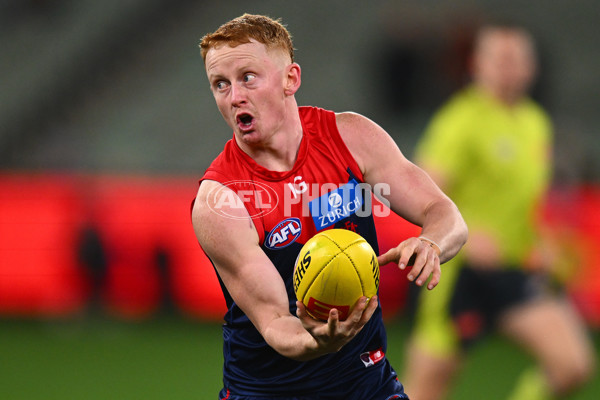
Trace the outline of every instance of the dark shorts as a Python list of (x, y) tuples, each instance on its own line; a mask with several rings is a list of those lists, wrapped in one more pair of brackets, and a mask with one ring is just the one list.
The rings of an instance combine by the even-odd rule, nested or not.
[(378, 390), (370, 391), (367, 397), (364, 393), (356, 394), (351, 393), (345, 394), (330, 395), (324, 394), (319, 394), (315, 396), (287, 397), (272, 397), (250, 396), (232, 393), (226, 389), (222, 389), (219, 395), (219, 400), (392, 400), (396, 399), (409, 400), (408, 396), (404, 392), (403, 385), (396, 379), (390, 381)]
[(515, 268), (507, 268), (499, 270), (483, 270), (464, 266), (459, 273), (450, 302), (450, 314), (453, 320), (463, 347), (468, 347), (494, 328), (500, 316), (507, 311), (518, 305), (522, 305), (545, 296), (549, 293), (549, 287), (547, 279), (542, 275), (529, 273)]

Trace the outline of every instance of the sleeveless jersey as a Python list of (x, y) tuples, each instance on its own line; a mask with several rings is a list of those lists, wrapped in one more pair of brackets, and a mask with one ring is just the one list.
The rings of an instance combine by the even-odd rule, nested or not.
[[(202, 178), (217, 181), (237, 193), (237, 199), (217, 198), (216, 208), (220, 203), (241, 202), (249, 213), (260, 238), (260, 245), (277, 269), (287, 288), (290, 311), (294, 316), (296, 310), (292, 276), (295, 262), (301, 248), (308, 239), (321, 230), (335, 228), (349, 229), (361, 234), (378, 253), (377, 239), (371, 209), (371, 192), (365, 189), (359, 167), (339, 135), (334, 112), (312, 107), (299, 107), (303, 135), (296, 162), (290, 171), (278, 172), (265, 169), (241, 150), (234, 139), (228, 140), (223, 151), (212, 163)], [(343, 393), (367, 379), (395, 379), (395, 374), (385, 358), (386, 340), (380, 307), (360, 333), (338, 352), (306, 362), (299, 362), (282, 356), (270, 347), (244, 313), (239, 309), (221, 282), (228, 309), (223, 327), (224, 349), (224, 386), (233, 393), (252, 395), (300, 395), (322, 393)]]

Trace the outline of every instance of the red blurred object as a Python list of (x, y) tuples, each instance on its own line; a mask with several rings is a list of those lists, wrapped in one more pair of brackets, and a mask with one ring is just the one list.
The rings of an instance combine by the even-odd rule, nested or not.
[(225, 312), (225, 304), (214, 269), (196, 241), (191, 223), (190, 204), (196, 190), (196, 180), (191, 178), (100, 177), (94, 183), (94, 222), (105, 239), (109, 262), (109, 270), (105, 290), (105, 299), (111, 309), (126, 316), (143, 317), (154, 312), (165, 302), (191, 316), (212, 320), (221, 320)]
[[(154, 177), (65, 174), (30, 174), (0, 173), (0, 315), (55, 316), (71, 315), (83, 311), (94, 301), (99, 301), (105, 310), (125, 318), (147, 318), (168, 305), (189, 316), (205, 320), (220, 321), (227, 310), (215, 271), (195, 239), (190, 218), (190, 204), (197, 188), (196, 177), (176, 176)], [(544, 222), (550, 229), (569, 233), (569, 243), (575, 243), (580, 266), (568, 284), (569, 293), (587, 321), (600, 328), (600, 212), (600, 187), (581, 186), (565, 190), (561, 187), (552, 193), (544, 209)], [(399, 271), (394, 264), (381, 265), (380, 298), (385, 318), (389, 319), (401, 313), (405, 305), (408, 285), (405, 271)], [(375, 220), (381, 254), (408, 237), (417, 235), (420, 229), (392, 213), (385, 217), (376, 212)], [(82, 241), (86, 230), (91, 228), (97, 234), (102, 257), (94, 268), (104, 269), (99, 273), (88, 266), (99, 253), (82, 257)], [(374, 203), (378, 211), (385, 210), (378, 201)]]
[(38, 315), (49, 316), (68, 315), (84, 310), (93, 294), (89, 271), (82, 265), (79, 246), (83, 230), (91, 226), (98, 230), (106, 261), (106, 268), (97, 297), (111, 313), (128, 318), (144, 318), (156, 312), (166, 297), (173, 302), (173, 306), (191, 316), (213, 320), (221, 319), (225, 312), (225, 304), (214, 269), (195, 240), (190, 218), (190, 204), (196, 190), (196, 178), (174, 177), (160, 178), (82, 175), (15, 174), (0, 174), (0, 313), (7, 315)]
[(551, 191), (542, 210), (542, 223), (554, 233), (568, 252), (573, 253), (570, 262), (572, 269), (566, 279), (568, 293), (583, 317), (589, 325), (600, 328), (600, 212), (600, 187), (585, 185), (570, 187), (558, 187)]
[(0, 179), (0, 313), (15, 315), (46, 315), (51, 316), (74, 312), (80, 309), (85, 296), (85, 282), (80, 272), (75, 251), (77, 237), (76, 233), (82, 221), (82, 210), (79, 196), (71, 180), (68, 176), (55, 175), (51, 176), (41, 175), (13, 175), (1, 174)]
[[(406, 277), (407, 271), (401, 271), (395, 263), (389, 263), (380, 267), (380, 283), (379, 298), (384, 319), (391, 319), (399, 315), (405, 306), (407, 298), (408, 282)], [(407, 238), (418, 235), (420, 231), (419, 227), (410, 223), (391, 211), (380, 202), (376, 200), (374, 202), (374, 209), (375, 223), (378, 234), (379, 254), (383, 254)]]

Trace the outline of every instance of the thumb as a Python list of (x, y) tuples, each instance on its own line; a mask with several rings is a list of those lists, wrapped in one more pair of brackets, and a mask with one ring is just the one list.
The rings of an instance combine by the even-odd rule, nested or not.
[(297, 300), (296, 303), (297, 308), (296, 310), (296, 314), (298, 318), (302, 319), (302, 317), (306, 316), (306, 311), (303, 303), (302, 302)]

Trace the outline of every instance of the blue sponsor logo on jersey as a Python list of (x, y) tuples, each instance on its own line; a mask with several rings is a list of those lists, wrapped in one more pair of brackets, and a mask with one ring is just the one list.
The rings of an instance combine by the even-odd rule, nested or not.
[(319, 231), (328, 227), (347, 217), (356, 213), (363, 206), (363, 197), (358, 184), (356, 180), (351, 179), (348, 183), (309, 202), (309, 209), (318, 232)]
[(276, 225), (266, 237), (264, 243), (267, 248), (274, 250), (284, 248), (295, 242), (298, 237), (300, 236), (302, 227), (301, 224), (300, 219), (296, 218), (287, 218)]

